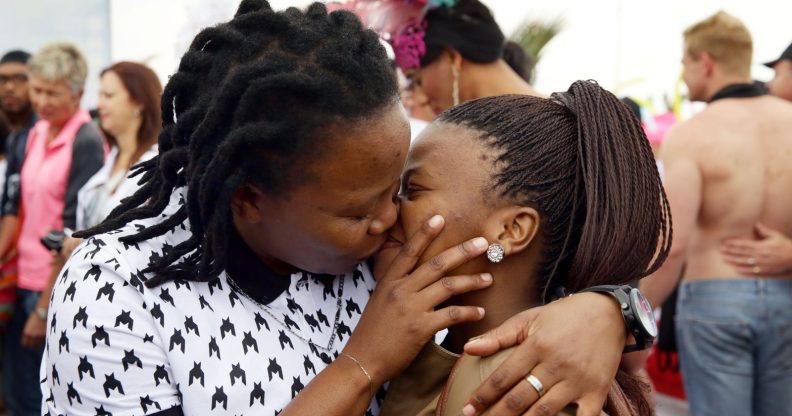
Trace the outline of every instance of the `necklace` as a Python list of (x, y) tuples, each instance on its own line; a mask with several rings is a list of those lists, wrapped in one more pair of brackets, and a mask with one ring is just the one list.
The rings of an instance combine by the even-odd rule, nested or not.
[[(331, 353), (334, 342), (336, 338), (342, 307), (342, 301), (344, 282), (344, 278), (340, 278), (337, 299), (337, 310), (335, 316), (332, 332), (328, 345), (325, 347), (315, 343), (310, 339), (306, 339), (300, 334), (292, 330), (290, 326), (276, 317), (268, 305), (258, 302), (243, 291), (229, 275), (227, 280), (232, 289), (253, 303), (257, 305), (268, 315), (273, 319), (278, 322), (290, 333), (309, 346), (314, 353), (326, 364), (330, 364), (332, 359), (328, 353)], [(308, 272), (303, 275), (307, 280)], [(318, 350), (322, 350), (321, 354)]]

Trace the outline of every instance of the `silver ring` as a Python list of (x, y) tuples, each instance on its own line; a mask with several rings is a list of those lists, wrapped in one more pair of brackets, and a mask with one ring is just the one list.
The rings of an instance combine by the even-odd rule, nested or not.
[(539, 379), (533, 375), (531, 374), (530, 374), (525, 377), (525, 380), (535, 389), (541, 399), (545, 392), (543, 385)]

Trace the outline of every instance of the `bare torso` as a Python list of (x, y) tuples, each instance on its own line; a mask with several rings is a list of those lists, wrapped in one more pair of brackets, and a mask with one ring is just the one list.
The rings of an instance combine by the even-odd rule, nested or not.
[(684, 278), (688, 280), (735, 278), (742, 278), (735, 268), (724, 261), (720, 248), (723, 240), (733, 237), (753, 237), (753, 226), (758, 221), (792, 236), (792, 105), (773, 97), (765, 96), (754, 98), (727, 99), (716, 101), (686, 124), (686, 139), (698, 141), (690, 148), (695, 152), (693, 156), (701, 174), (702, 189), (699, 214), (688, 247), (686, 272)]

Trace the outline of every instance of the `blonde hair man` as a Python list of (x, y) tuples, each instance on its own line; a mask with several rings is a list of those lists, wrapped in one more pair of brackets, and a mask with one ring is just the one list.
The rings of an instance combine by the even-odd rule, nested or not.
[(683, 76), (692, 100), (710, 102), (705, 110), (673, 128), (664, 142), (660, 156), (666, 167), (665, 185), (672, 211), (674, 239), (671, 255), (660, 270), (641, 283), (651, 303), (659, 306), (674, 288), (685, 264), (677, 307), (677, 340), (683, 376), (693, 415), (776, 415), (792, 413), (792, 403), (788, 399), (792, 376), (788, 353), (792, 340), (792, 331), (781, 329), (789, 325), (789, 313), (792, 309), (792, 273), (769, 278), (760, 269), (752, 268), (750, 274), (726, 261), (721, 251), (721, 242), (729, 238), (752, 236), (754, 223), (761, 222), (792, 234), (792, 166), (789, 162), (792, 152), (792, 104), (766, 94), (763, 87), (752, 82), (750, 75), (752, 48), (750, 33), (739, 20), (722, 11), (688, 28), (684, 33)]

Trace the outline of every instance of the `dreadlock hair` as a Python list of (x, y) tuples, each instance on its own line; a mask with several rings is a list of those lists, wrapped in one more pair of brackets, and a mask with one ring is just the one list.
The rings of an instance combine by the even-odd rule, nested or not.
[(157, 224), (120, 238), (124, 244), (132, 244), (163, 235), (188, 221), (191, 236), (150, 263), (144, 271), (155, 275), (145, 283), (151, 287), (172, 279), (211, 281), (226, 267), (229, 243), (233, 227), (230, 204), (234, 190), (249, 183), (273, 195), (283, 195), (298, 180), (293, 173), (295, 161), (302, 162), (321, 153), (328, 127), (372, 118), (398, 100), (397, 82), (377, 34), (363, 28), (355, 14), (342, 10), (328, 14), (324, 4), (314, 3), (303, 12), (295, 8), (275, 13), (265, 0), (244, 0), (232, 21), (202, 31), (196, 37), (164, 90), (162, 100), (163, 129), (159, 137), (159, 156), (137, 166), (134, 174), (141, 175), (142, 188), (113, 211), (104, 223), (79, 234), (83, 238), (117, 229), (135, 220), (157, 217), (166, 209), (175, 190), (186, 185), (185, 200), (173, 214), (164, 216)]
[[(639, 122), (626, 106), (614, 96), (591, 81), (576, 81), (566, 93), (554, 94), (550, 99), (513, 95), (497, 96), (470, 101), (440, 114), (438, 121), (464, 126), (480, 133), (479, 138), (498, 153), (492, 191), (519, 204), (535, 208), (540, 213), (540, 231), (544, 242), (543, 254), (537, 268), (537, 286), (544, 301), (560, 286), (575, 292), (590, 286), (604, 284), (624, 284), (652, 273), (665, 261), (671, 246), (671, 219), (669, 206), (649, 144)], [(622, 390), (638, 414), (653, 414), (644, 396), (645, 385), (621, 370), (617, 376), (618, 387), (611, 392)], [(607, 403), (612, 415), (620, 413), (612, 395)]]

